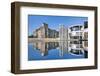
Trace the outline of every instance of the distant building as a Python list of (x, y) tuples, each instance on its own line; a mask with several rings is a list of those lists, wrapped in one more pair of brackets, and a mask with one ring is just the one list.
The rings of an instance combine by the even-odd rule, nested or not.
[(38, 38), (58, 38), (59, 36), (59, 32), (55, 30), (48, 28), (48, 24), (44, 23), (43, 23), (41, 27), (37, 29), (33, 32), (33, 37)]
[(86, 21), (84, 22), (84, 26), (83, 35), (84, 43), (83, 43), (85, 48), (87, 49), (88, 45), (88, 22)]

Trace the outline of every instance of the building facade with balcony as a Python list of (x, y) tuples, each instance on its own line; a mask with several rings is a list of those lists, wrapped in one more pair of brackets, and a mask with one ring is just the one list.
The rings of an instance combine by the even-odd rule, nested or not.
[(72, 25), (73, 26), (69, 27), (68, 33), (69, 31), (69, 39), (82, 39), (82, 37), (83, 29), (82, 31), (83, 27), (82, 25)]
[[(87, 47), (88, 49), (88, 22), (86, 21), (85, 20), (84, 25), (73, 25), (69, 27), (68, 32), (68, 36), (69, 34), (68, 38), (69, 42), (68, 40), (69, 44), (68, 42), (69, 45), (69, 49), (71, 53), (72, 52), (78, 54), (82, 54), (83, 53), (88, 51)], [(85, 54), (86, 54), (87, 53), (85, 53)], [(87, 55), (86, 56), (87, 58)]]

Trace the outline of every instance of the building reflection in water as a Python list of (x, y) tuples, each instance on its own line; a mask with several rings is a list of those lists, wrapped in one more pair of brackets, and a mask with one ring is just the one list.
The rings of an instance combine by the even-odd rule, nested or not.
[[(34, 42), (32, 43), (33, 47), (40, 51), (42, 57), (43, 56), (47, 56), (49, 51), (53, 49), (58, 49), (59, 51), (59, 56), (62, 56), (66, 54), (70, 54), (74, 55), (79, 56), (84, 54), (84, 57), (87, 58), (87, 54), (88, 56), (87, 51), (87, 50), (83, 48), (84, 43), (83, 45), (83, 43), (86, 41), (68, 41), (62, 40), (61, 42), (61, 40), (57, 42), (48, 42), (40, 41)], [(34, 52), (34, 49), (33, 50)]]
[(33, 43), (33, 47), (34, 47), (39, 50), (42, 56), (44, 56), (48, 55), (48, 50), (55, 49), (58, 47), (59, 47), (59, 43), (57, 42), (48, 42), (41, 41)]

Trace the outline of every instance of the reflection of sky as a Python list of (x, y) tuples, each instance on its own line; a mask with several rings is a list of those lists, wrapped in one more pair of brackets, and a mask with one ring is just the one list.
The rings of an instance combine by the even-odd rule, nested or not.
[(66, 52), (63, 56), (59, 56), (59, 52), (62, 50), (54, 49), (48, 50), (48, 55), (44, 56), (41, 56), (40, 50), (37, 50), (36, 47), (35, 49), (31, 43), (29, 44), (28, 45), (28, 61), (35, 60), (47, 60), (60, 59), (81, 59), (79, 58), (84, 59), (84, 54), (80, 55), (82, 56), (77, 56), (69, 54), (66, 54)]
[(58, 30), (60, 24), (62, 24), (67, 27), (71, 25), (78, 24), (82, 24), (83, 26), (84, 21), (87, 21), (89, 19), (86, 17), (82, 17), (68, 16), (51, 16), (37, 15), (29, 15), (28, 18), (28, 27), (29, 25), (28, 31), (29, 29), (28, 35), (31, 35), (33, 31), (34, 30), (40, 27), (42, 23), (47, 23), (49, 27), (49, 28)]

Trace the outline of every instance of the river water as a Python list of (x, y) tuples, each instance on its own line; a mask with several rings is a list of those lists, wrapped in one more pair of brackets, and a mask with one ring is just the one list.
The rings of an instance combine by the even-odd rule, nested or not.
[(69, 49), (68, 45), (63, 42), (58, 43), (60, 42), (36, 42), (32, 43), (28, 43), (28, 59), (29, 61), (34, 60), (49, 60), (64, 59), (78, 59), (82, 58), (80, 59), (87, 58), (85, 55), (88, 53), (85, 54), (83, 51), (85, 51), (81, 49), (83, 48), (79, 49), (75, 49), (77, 50), (74, 49), (74, 50), (70, 48)]

